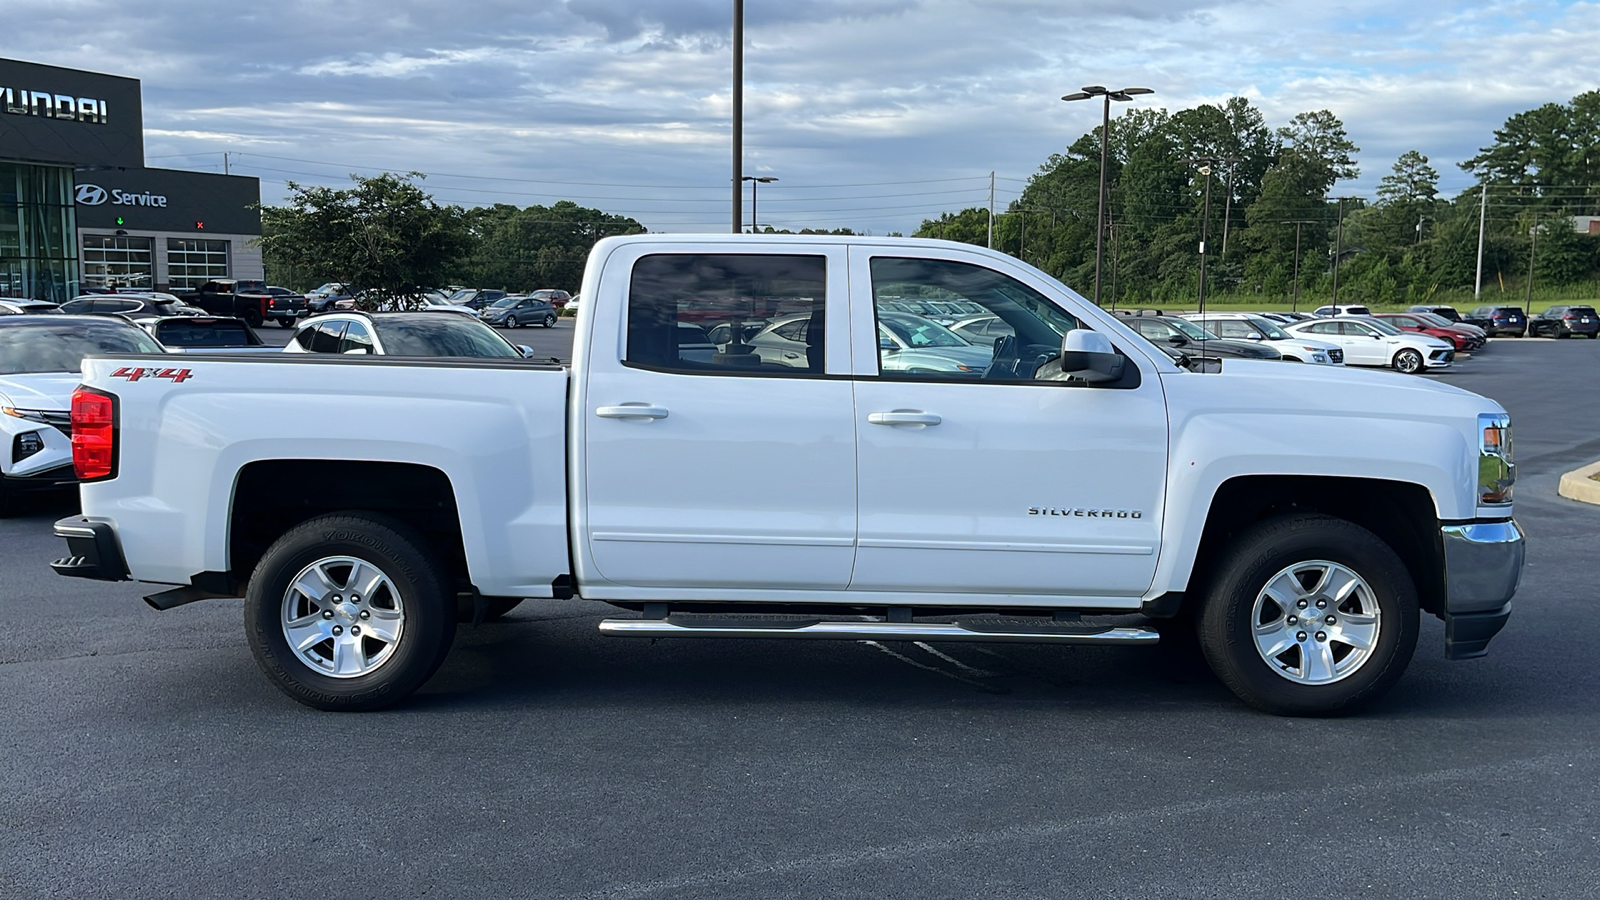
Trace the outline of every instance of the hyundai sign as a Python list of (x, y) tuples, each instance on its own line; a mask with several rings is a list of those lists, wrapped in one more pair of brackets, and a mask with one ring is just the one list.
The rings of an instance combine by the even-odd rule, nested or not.
[(144, 166), (142, 134), (142, 107), (139, 81), (133, 79), (4, 59), (0, 59), (0, 159), (90, 167), (140, 167)]
[(135, 168), (123, 170), (93, 170), (77, 172), (74, 196), (79, 229), (120, 229), (128, 231), (213, 232), (240, 235), (260, 235), (260, 216), (256, 206), (261, 202), (258, 178), (164, 169)]

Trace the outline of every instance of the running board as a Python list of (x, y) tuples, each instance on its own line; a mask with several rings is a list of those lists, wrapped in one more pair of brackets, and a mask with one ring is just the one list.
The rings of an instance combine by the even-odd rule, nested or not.
[(927, 623), (872, 621), (829, 621), (813, 619), (709, 618), (672, 621), (665, 619), (604, 619), (598, 627), (603, 635), (624, 637), (757, 638), (951, 642), (996, 642), (1082, 644), (1154, 645), (1160, 638), (1153, 628), (1055, 624), (1047, 620), (1035, 623), (1021, 620), (973, 620), (948, 623)]

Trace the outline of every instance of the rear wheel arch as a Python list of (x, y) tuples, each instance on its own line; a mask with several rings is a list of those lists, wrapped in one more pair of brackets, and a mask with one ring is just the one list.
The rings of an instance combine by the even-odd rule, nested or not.
[(405, 524), (424, 539), (452, 575), (459, 590), (470, 590), (470, 578), (453, 484), (442, 470), (421, 464), (364, 461), (279, 459), (255, 461), (242, 467), (236, 478), (228, 519), (228, 573), (236, 584), (243, 586), (269, 547), (288, 531), (314, 517), (340, 512), (363, 512), (380, 514)]

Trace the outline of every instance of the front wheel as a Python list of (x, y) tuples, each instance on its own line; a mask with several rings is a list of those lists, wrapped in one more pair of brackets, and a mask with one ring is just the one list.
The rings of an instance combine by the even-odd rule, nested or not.
[(405, 698), (429, 679), (444, 659), (455, 634), (455, 602), (448, 574), (416, 533), (399, 521), (375, 515), (333, 514), (310, 519), (287, 532), (268, 549), (250, 578), (244, 608), (247, 636), (256, 661), (274, 685), (299, 703), (325, 710), (370, 710), (389, 706)]
[(547, 328), (552, 328), (556, 326), (557, 317), (553, 314), (547, 314), (543, 322), (543, 327)]
[(1423, 357), (1418, 351), (1410, 349), (1403, 349), (1394, 356), (1393, 365), (1397, 371), (1407, 374), (1414, 374), (1422, 370), (1424, 365)]
[(1395, 552), (1372, 533), (1348, 521), (1317, 514), (1299, 514), (1269, 520), (1244, 531), (1225, 550), (1203, 601), (1199, 624), (1200, 644), (1210, 666), (1222, 681), (1248, 704), (1277, 715), (1317, 715), (1347, 711), (1384, 694), (1401, 675), (1413, 656), (1418, 634), (1419, 606), (1411, 576)]
[(504, 325), (505, 328), (509, 329), (518, 327), (518, 323), (517, 318), (513, 315), (511, 315), (506, 318)]

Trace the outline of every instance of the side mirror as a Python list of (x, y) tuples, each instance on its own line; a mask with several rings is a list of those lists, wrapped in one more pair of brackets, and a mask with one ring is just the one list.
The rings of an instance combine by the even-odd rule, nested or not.
[(1075, 379), (1090, 383), (1103, 383), (1117, 380), (1122, 376), (1125, 359), (1117, 353), (1106, 335), (1085, 329), (1073, 329), (1066, 334), (1063, 340), (1060, 369), (1064, 373), (1071, 374)]
[(525, 345), (518, 345), (517, 348), (523, 358), (531, 358), (534, 356), (535, 352), (532, 347)]
[(1176, 347), (1186, 346), (1189, 342), (1187, 338), (1181, 335), (1173, 335), (1168, 339), (1168, 343)]
[(1249, 340), (1259, 341), (1264, 340), (1264, 336), (1258, 332), (1251, 332), (1245, 336)]
[(896, 351), (900, 348), (892, 339), (884, 337), (880, 337), (878, 344), (879, 350)]
[(370, 353), (370, 349), (363, 347), (354, 347), (349, 349), (342, 351), (342, 355), (366, 355)]

